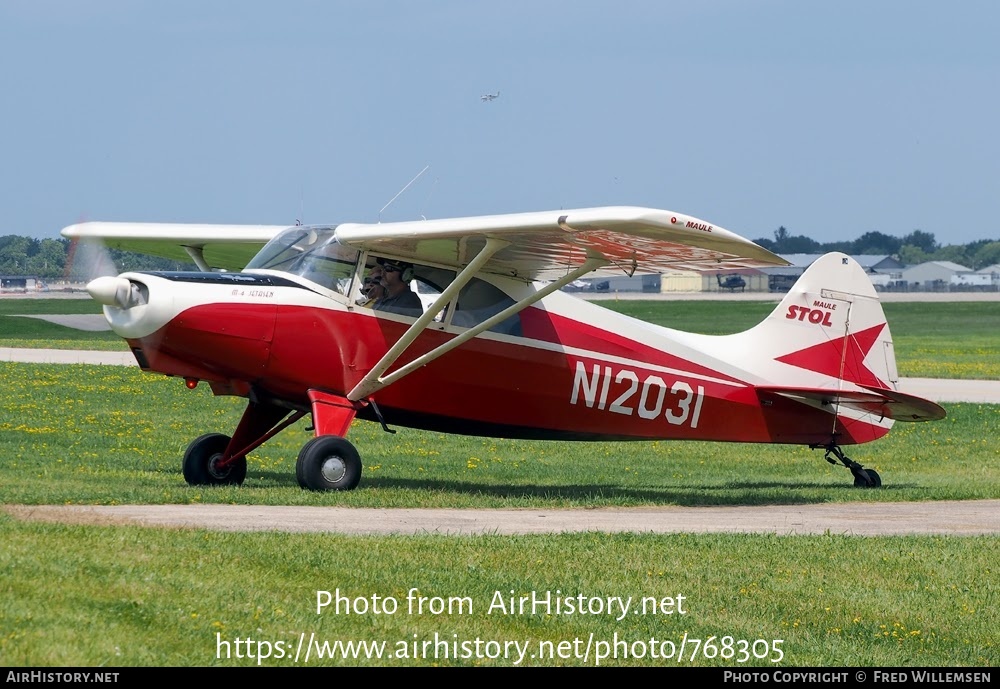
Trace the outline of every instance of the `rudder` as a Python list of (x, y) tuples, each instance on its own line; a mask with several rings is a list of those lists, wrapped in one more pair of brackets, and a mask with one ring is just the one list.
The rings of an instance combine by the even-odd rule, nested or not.
[(863, 268), (846, 254), (835, 252), (822, 256), (807, 269), (776, 308), (765, 320), (745, 334), (758, 355), (784, 365), (772, 371), (782, 384), (827, 387), (833, 383), (844, 381), (867, 387), (896, 390), (898, 378), (891, 335), (878, 295)]

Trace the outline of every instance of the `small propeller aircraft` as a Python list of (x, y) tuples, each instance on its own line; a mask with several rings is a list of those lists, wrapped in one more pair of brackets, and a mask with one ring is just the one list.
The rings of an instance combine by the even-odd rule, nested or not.
[[(315, 436), (302, 447), (295, 466), (299, 485), (311, 490), (350, 490), (358, 486), (363, 467), (358, 451), (345, 437), (355, 417), (408, 427), (481, 436), (565, 440), (676, 439), (809, 445), (852, 471), (855, 486), (878, 487), (882, 478), (845, 455), (842, 446), (872, 441), (887, 434), (894, 422), (943, 419), (945, 411), (932, 402), (900, 392), (891, 335), (877, 295), (863, 269), (845, 254), (830, 253), (813, 263), (766, 320), (745, 332), (723, 336), (692, 334), (650, 324), (607, 310), (559, 290), (581, 277), (663, 272), (676, 268), (709, 272), (786, 264), (780, 257), (725, 229), (681, 213), (632, 207), (608, 207), (406, 222), (279, 227), (85, 222), (65, 228), (63, 236), (196, 263), (202, 272), (128, 272), (87, 284), (115, 332), (125, 338), (142, 369), (184, 379), (189, 389), (207, 381), (215, 395), (238, 395), (249, 402), (232, 436), (213, 431), (192, 440), (182, 459), (183, 475), (190, 485), (243, 483), (249, 452), (310, 412)], [(361, 291), (374, 266), (425, 286), (434, 303), (408, 312), (394, 312), (367, 305)]]
[(500, 93), (499, 89), (495, 94), (489, 93), (480, 96), (482, 102), (490, 102), (498, 98), (499, 98)]

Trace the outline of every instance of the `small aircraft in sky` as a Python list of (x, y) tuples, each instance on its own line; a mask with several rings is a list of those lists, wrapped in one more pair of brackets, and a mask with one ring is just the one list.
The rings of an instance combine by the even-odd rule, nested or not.
[(480, 97), (482, 102), (490, 102), (498, 98), (500, 94), (499, 89), (495, 94), (488, 93), (483, 95)]
[[(215, 394), (245, 397), (246, 409), (232, 436), (212, 430), (190, 442), (182, 460), (183, 476), (191, 485), (243, 483), (249, 452), (309, 413), (315, 434), (299, 451), (295, 475), (303, 489), (348, 490), (357, 487), (363, 471), (359, 451), (345, 437), (355, 417), (395, 425), (470, 435), (571, 441), (676, 439), (804, 445), (823, 450), (828, 461), (849, 468), (858, 487), (880, 487), (880, 475), (844, 455), (843, 446), (873, 441), (888, 433), (894, 422), (943, 419), (945, 411), (933, 402), (900, 392), (892, 339), (879, 299), (863, 268), (845, 254), (829, 253), (810, 266), (765, 321), (744, 332), (722, 336), (694, 334), (642, 322), (564, 293), (561, 288), (581, 278), (686, 270), (709, 272), (787, 265), (779, 256), (719, 226), (676, 212), (632, 207), (607, 207), (389, 223), (291, 226), (190, 225), (86, 222), (62, 230), (69, 238), (196, 263), (201, 272), (130, 272), (96, 279), (87, 285), (115, 332), (126, 340), (141, 369), (182, 378), (191, 389), (204, 380)], [(373, 271), (387, 287), (390, 273), (424, 286), (424, 304), (390, 311), (362, 298)]]

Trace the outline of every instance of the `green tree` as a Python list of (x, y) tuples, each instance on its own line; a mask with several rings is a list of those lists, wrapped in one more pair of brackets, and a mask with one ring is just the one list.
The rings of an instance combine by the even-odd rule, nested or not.
[(926, 253), (921, 247), (908, 244), (904, 244), (899, 251), (899, 260), (905, 265), (910, 266), (920, 264), (930, 260), (930, 254)]
[(44, 239), (39, 242), (38, 251), (28, 259), (27, 272), (32, 275), (45, 278), (53, 278), (62, 276), (66, 258), (66, 242), (61, 240)]
[(0, 274), (13, 275), (25, 275), (28, 270), (28, 257), (32, 242), (30, 238), (13, 235), (0, 237)]
[(852, 242), (852, 249), (848, 253), (858, 254), (879, 255), (883, 254), (888, 255), (894, 255), (898, 253), (902, 245), (902, 241), (898, 238), (894, 237), (875, 231), (871, 231), (865, 233)]
[(753, 241), (772, 252), (788, 254), (795, 253), (815, 253), (821, 249), (821, 245), (814, 240), (803, 235), (791, 235), (784, 226), (780, 226), (774, 233), (774, 241), (762, 238)]
[(979, 247), (975, 252), (971, 261), (971, 267), (976, 270), (988, 267), (996, 264), (1000, 264), (1000, 241), (990, 241)]
[(917, 247), (922, 250), (925, 254), (932, 254), (937, 250), (938, 246), (933, 233), (929, 233), (918, 229), (903, 237), (901, 241), (901, 245), (908, 245)]
[(949, 261), (964, 266), (969, 267), (971, 262), (967, 254), (965, 245), (947, 245), (939, 248), (932, 256), (930, 260), (941, 261)]

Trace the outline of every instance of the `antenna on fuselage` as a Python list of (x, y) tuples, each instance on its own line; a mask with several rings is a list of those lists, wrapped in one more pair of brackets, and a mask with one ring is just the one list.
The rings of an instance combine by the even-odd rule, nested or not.
[(415, 176), (381, 209), (378, 215), (378, 222), (381, 223), (381, 216), (385, 209), (387, 208), (421, 176), (431, 166), (427, 165)]
[(430, 190), (424, 200), (422, 205), (421, 210), (420, 216), (422, 220), (426, 220), (426, 217), (424, 216), (422, 211), (426, 208), (427, 203), (437, 184), (440, 178), (435, 178)]

